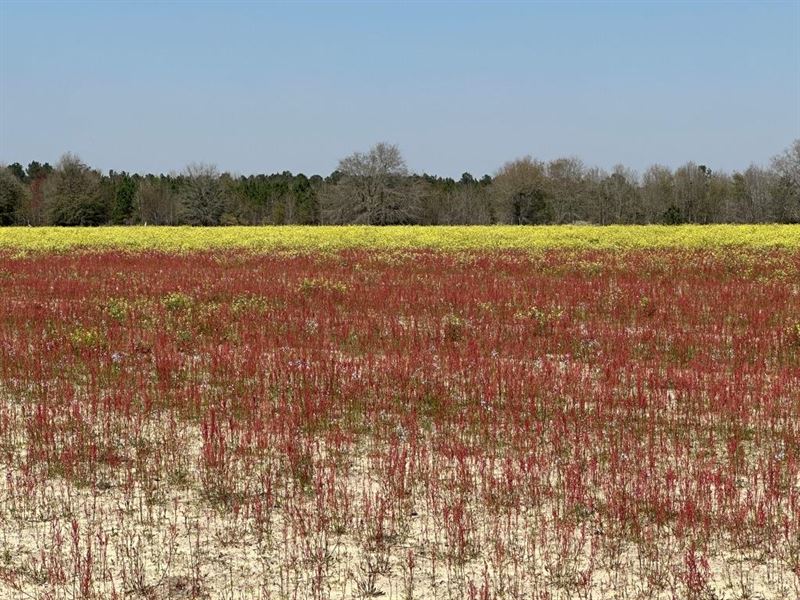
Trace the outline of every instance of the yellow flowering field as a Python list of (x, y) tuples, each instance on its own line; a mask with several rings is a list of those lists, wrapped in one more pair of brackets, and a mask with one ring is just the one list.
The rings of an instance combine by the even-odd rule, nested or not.
[(531, 249), (564, 248), (587, 249), (622, 249), (672, 247), (683, 248), (705, 248), (739, 246), (753, 248), (800, 248), (800, 225), (749, 225), (617, 226), (565, 225), (561, 226), (441, 226), (431, 227), (409, 226), (378, 227), (362, 226), (278, 226), (210, 228), (204, 227), (156, 227), (148, 226), (128, 227), (62, 228), (52, 227), (34, 228), (16, 227), (0, 229), (0, 248), (22, 251), (64, 251), (78, 248), (180, 251), (226, 248), (237, 248), (261, 251), (280, 249), (311, 250), (334, 250), (346, 248), (428, 248), (449, 250), (488, 249)]

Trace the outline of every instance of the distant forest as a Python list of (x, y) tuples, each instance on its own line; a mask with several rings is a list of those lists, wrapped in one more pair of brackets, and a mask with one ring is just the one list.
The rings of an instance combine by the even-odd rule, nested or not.
[(103, 174), (68, 153), (54, 166), (33, 162), (0, 167), (0, 225), (49, 225), (80, 226), (149, 224), (153, 225), (316, 224), (559, 224), (563, 223), (642, 224), (800, 222), (800, 139), (764, 167), (752, 166), (741, 172), (725, 173), (691, 161), (674, 170), (656, 164), (640, 175), (621, 165), (609, 172), (588, 167), (575, 157), (543, 162), (527, 156), (504, 164), (493, 176), (465, 173), (458, 179), (410, 173), (397, 146), (380, 142), (364, 153), (357, 152), (341, 160), (336, 170), (327, 177), (289, 173), (240, 176), (220, 172), (212, 165), (192, 164), (179, 174), (140, 174), (113, 171)]

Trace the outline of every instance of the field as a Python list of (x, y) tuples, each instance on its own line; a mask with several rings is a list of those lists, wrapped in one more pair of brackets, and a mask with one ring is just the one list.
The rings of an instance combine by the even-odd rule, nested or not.
[(285, 250), (333, 251), (347, 249), (383, 250), (421, 248), (443, 250), (535, 250), (561, 248), (574, 249), (695, 248), (699, 249), (739, 247), (800, 249), (800, 225), (761, 225), (607, 226), (603, 227), (561, 225), (530, 227), (500, 226), (410, 226), (388, 227), (348, 226), (284, 226), (211, 228), (193, 227), (103, 227), (91, 228), (25, 227), (0, 229), (0, 248), (19, 251), (61, 251), (79, 249), (122, 249), (132, 251), (158, 250), (173, 252), (226, 249), (237, 249), (261, 252)]
[(800, 597), (800, 226), (337, 228), (190, 228), (4, 229), (0, 237), (0, 598), (246, 598), (597, 599), (779, 599)]

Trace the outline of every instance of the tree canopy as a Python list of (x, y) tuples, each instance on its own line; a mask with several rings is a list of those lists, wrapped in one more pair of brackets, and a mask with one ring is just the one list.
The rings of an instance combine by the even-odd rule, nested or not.
[(344, 157), (327, 177), (286, 172), (241, 176), (220, 172), (214, 165), (192, 164), (179, 174), (145, 174), (111, 171), (104, 175), (68, 153), (53, 167), (45, 162), (16, 162), (0, 169), (0, 225), (188, 224), (193, 225), (261, 224), (440, 224), (659, 223), (720, 223), (800, 222), (800, 140), (796, 140), (765, 167), (752, 165), (740, 172), (724, 173), (702, 162), (688, 161), (674, 170), (658, 164), (648, 168), (641, 176), (620, 164), (610, 172), (587, 166), (573, 156), (545, 162), (529, 156), (507, 162), (492, 175), (477, 177), (466, 171), (458, 179), (411, 172), (398, 146), (382, 142)]

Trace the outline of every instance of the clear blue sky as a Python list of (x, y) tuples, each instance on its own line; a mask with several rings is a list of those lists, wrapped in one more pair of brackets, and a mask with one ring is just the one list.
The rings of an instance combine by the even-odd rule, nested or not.
[(690, 159), (723, 170), (742, 169), (752, 162), (763, 164), (800, 136), (800, 1), (767, 2), (471, 3), (224, 3), (0, 2), (0, 162), (54, 161), (67, 150), (100, 169), (169, 172), (194, 161), (210, 162), (236, 173), (283, 171), (328, 174), (339, 158), (383, 140), (398, 143), (411, 169), (449, 176), (494, 172), (504, 161), (528, 154), (546, 160), (570, 154), (607, 169), (620, 162), (641, 171), (652, 162), (676, 166)]

